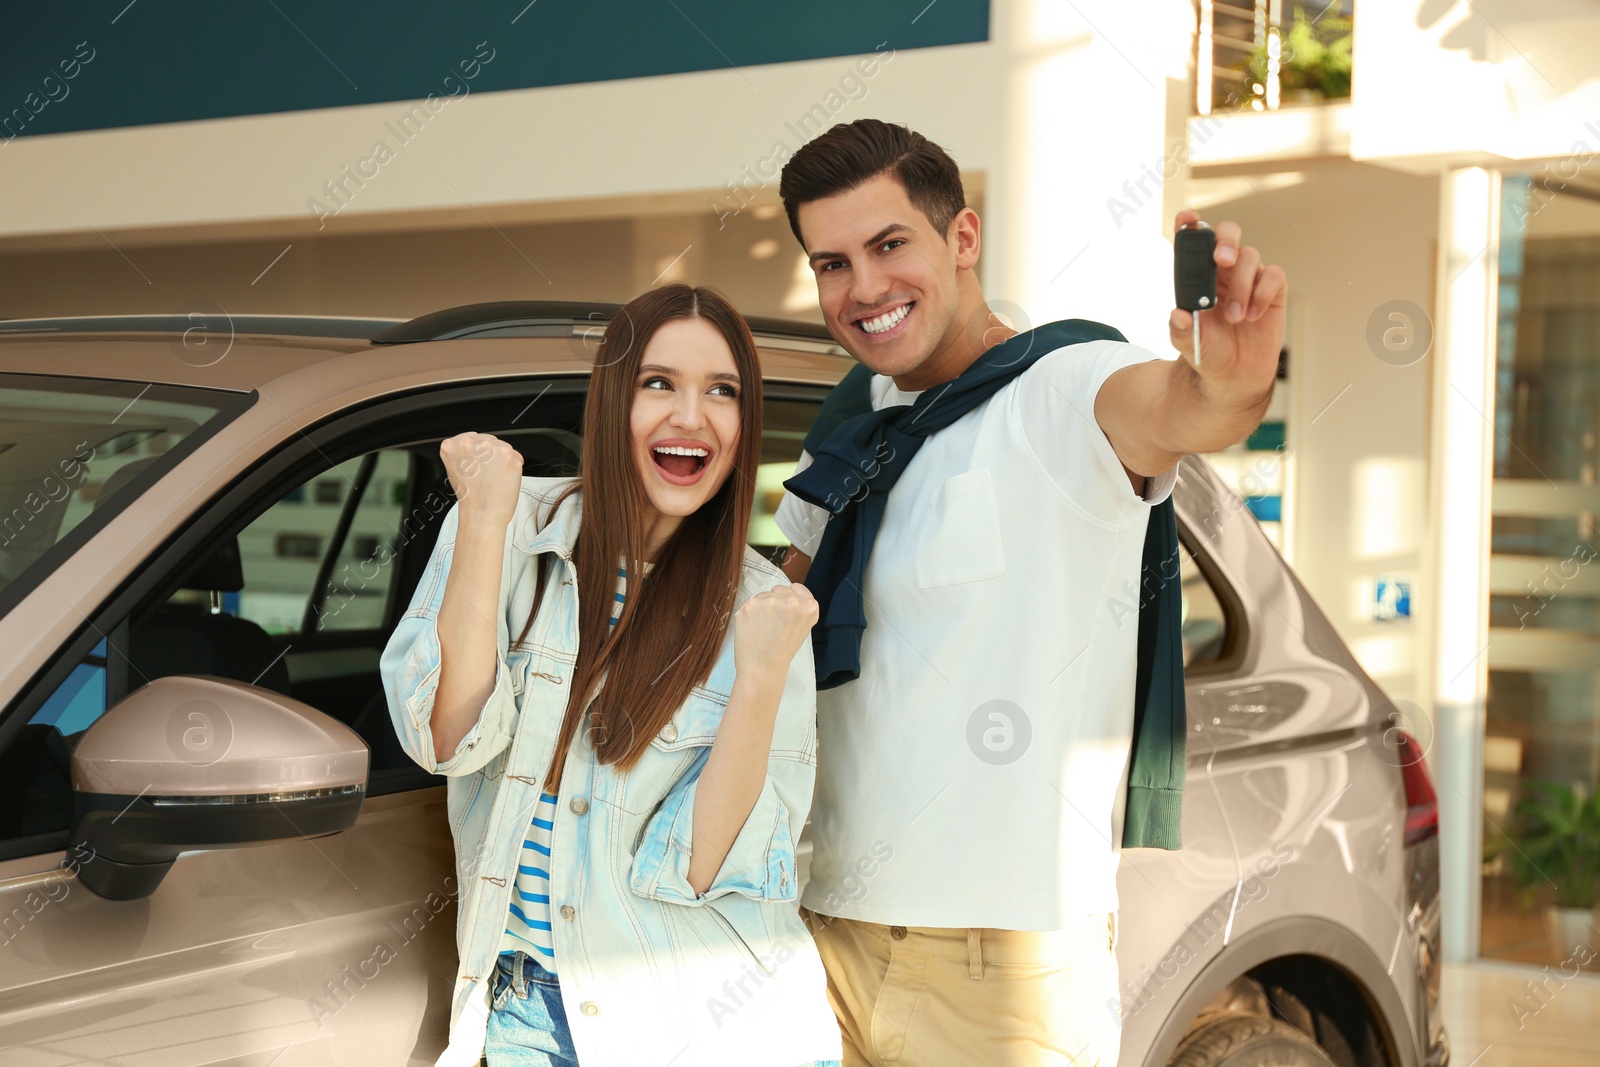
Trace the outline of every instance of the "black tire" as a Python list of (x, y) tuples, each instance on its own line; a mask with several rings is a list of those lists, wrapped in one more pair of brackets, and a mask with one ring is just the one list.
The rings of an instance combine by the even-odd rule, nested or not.
[(1317, 1044), (1285, 1021), (1257, 1016), (1234, 1015), (1222, 1017), (1202, 1025), (1185, 1036), (1169, 1062), (1169, 1067), (1337, 1067)]

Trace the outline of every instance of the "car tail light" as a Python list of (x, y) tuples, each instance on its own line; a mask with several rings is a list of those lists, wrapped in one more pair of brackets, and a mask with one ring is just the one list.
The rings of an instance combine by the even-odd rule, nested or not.
[(1413, 736), (1402, 730), (1395, 730), (1394, 734), (1400, 758), (1400, 765), (1407, 805), (1404, 844), (1408, 846), (1438, 836), (1438, 807), (1436, 794), (1427, 770), (1422, 747)]

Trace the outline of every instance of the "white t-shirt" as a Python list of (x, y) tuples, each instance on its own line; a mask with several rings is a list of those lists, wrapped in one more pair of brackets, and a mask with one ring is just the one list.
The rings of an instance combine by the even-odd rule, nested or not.
[[(1150, 480), (1140, 499), (1092, 412), (1103, 381), (1122, 367), (1164, 357), (1125, 342), (1098, 340), (1052, 351), (959, 420), (926, 439), (894, 486), (863, 580), (866, 619), (859, 679), (818, 693), (818, 775), (811, 816), (812, 860), (801, 903), (819, 913), (901, 925), (1052, 930), (1086, 914), (1113, 911), (1133, 714), (1140, 566), (1150, 509), (1171, 494), (1177, 468)], [(829, 514), (786, 493), (775, 520), (800, 550), (813, 554)], [(875, 375), (870, 394), (875, 409), (916, 399)]]

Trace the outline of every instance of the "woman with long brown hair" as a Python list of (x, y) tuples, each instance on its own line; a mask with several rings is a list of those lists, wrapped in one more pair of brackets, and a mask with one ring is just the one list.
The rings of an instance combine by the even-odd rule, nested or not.
[(599, 346), (586, 401), (581, 476), (573, 480), (521, 477), (521, 455), (491, 434), (466, 433), (442, 442), (441, 455), (459, 502), (448, 512), (427, 570), (382, 656), (381, 669), (399, 737), (419, 766), (448, 777), (447, 806), (457, 855), (459, 966), (452, 1004), (450, 1043), (438, 1064), (490, 1064), (625, 1067), (654, 1063), (788, 1066), (836, 1062), (842, 1050), (820, 960), (798, 913), (795, 847), (809, 811), (815, 768), (815, 684), (809, 637), (817, 602), (746, 544), (761, 442), (762, 378), (749, 327), (725, 299), (712, 289), (672, 284), (641, 295), (611, 318)]

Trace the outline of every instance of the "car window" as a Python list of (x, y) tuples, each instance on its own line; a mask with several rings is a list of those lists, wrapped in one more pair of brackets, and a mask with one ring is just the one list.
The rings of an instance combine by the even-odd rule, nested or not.
[(168, 466), (164, 458), (176, 459), (183, 441), (232, 417), (245, 394), (148, 383), (0, 373), (0, 593), (16, 582), (51, 548), (67, 539), (91, 517), (130, 491), (130, 486), (147, 468)]
[(68, 829), (73, 808), (70, 767), (71, 746), (105, 712), (107, 697), (107, 639), (102, 638), (0, 752), (0, 842)]
[(761, 455), (748, 538), (750, 544), (777, 562), (789, 542), (775, 522), (776, 511), (784, 493), (782, 482), (792, 475), (801, 452), (803, 439), (821, 409), (820, 395), (816, 400), (766, 399), (764, 408)]
[(106, 651), (108, 640), (103, 638), (79, 664), (30, 720), (30, 724), (52, 725), (62, 734), (68, 736), (80, 734), (104, 713), (106, 705)]
[[(253, 622), (270, 635), (301, 634), (319, 575), (326, 573), (312, 622), (318, 631), (372, 629), (381, 626), (395, 571), (381, 563), (392, 552), (406, 493), (411, 458), (405, 450), (389, 449), (374, 453), (364, 483), (361, 469), (369, 457), (356, 456), (307, 480), (284, 495), (237, 536), (242, 590), (223, 592), (221, 609)], [(209, 591), (186, 587), (173, 593), (172, 603), (206, 603)], [(339, 531), (347, 511), (350, 517), (347, 530)]]
[(1185, 669), (1219, 660), (1226, 643), (1228, 628), (1226, 612), (1206, 573), (1198, 565), (1186, 544), (1179, 550), (1182, 599), (1182, 618), (1181, 633)]

